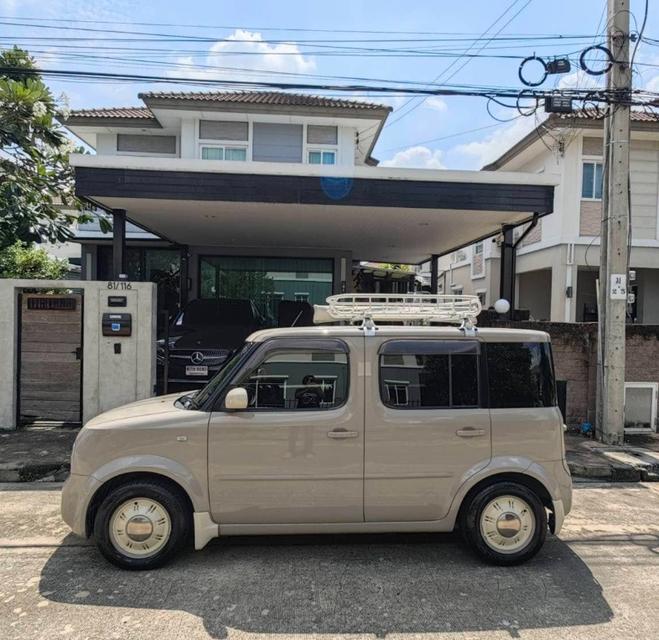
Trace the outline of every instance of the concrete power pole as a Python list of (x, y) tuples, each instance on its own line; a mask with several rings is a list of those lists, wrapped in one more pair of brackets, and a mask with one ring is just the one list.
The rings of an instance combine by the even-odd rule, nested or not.
[(629, 184), (630, 148), (630, 104), (632, 76), (629, 60), (629, 32), (630, 0), (608, 0), (608, 45), (614, 62), (608, 74), (608, 87), (612, 94), (612, 102), (608, 105), (604, 145), (604, 188), (606, 192), (603, 198), (600, 273), (600, 323), (600, 350), (602, 362), (600, 394), (602, 393), (598, 433), (604, 442), (612, 444), (622, 443), (624, 438), (625, 351), (630, 218)]

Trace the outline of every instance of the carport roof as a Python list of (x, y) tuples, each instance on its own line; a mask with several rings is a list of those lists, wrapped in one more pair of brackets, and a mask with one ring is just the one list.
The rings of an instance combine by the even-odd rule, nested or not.
[(263, 163), (214, 163), (202, 160), (76, 155), (71, 158), (76, 171), (76, 194), (108, 210), (125, 209), (129, 220), (173, 242), (186, 245), (270, 249), (287, 249), (350, 250), (355, 260), (408, 263), (420, 263), (499, 232), (503, 224), (520, 224), (553, 211), (554, 176), (521, 173), (419, 170), (361, 166), (341, 167)]

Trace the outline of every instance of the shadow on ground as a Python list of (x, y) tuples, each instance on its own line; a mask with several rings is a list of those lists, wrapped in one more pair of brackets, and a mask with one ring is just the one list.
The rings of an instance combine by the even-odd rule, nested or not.
[(110, 607), (182, 610), (201, 617), (209, 634), (216, 638), (226, 638), (228, 627), (248, 632), (285, 634), (320, 633), (326, 634), (371, 633), (383, 638), (387, 633), (422, 633), (443, 631), (508, 630), (513, 638), (521, 629), (599, 624), (609, 621), (613, 614), (590, 570), (568, 546), (552, 536), (536, 559), (520, 567), (505, 568), (483, 565), (459, 545), (453, 535), (423, 535), (253, 537), (218, 540), (201, 552), (184, 554), (166, 568), (147, 573), (124, 572), (107, 564), (93, 547), (60, 547), (43, 567), (39, 592), (52, 601)]

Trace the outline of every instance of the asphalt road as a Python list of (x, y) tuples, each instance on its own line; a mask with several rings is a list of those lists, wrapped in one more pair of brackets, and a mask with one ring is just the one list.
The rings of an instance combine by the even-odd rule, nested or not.
[(452, 535), (245, 538), (217, 541), (201, 552), (185, 554), (167, 568), (148, 573), (123, 572), (108, 565), (88, 542), (72, 536), (59, 517), (59, 487), (55, 485), (0, 485), (0, 639), (81, 638), (173, 639), (271, 637), (298, 637), (443, 638), (608, 639), (659, 640), (659, 484), (578, 485), (575, 490), (575, 506), (559, 539), (550, 536), (540, 556), (524, 566), (504, 569), (483, 565), (469, 554)]

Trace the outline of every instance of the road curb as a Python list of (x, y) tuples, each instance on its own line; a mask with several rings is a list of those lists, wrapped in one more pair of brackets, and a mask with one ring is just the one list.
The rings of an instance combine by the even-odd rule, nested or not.
[(70, 463), (59, 461), (40, 461), (33, 463), (29, 462), (13, 463), (0, 463), (0, 482), (60, 482), (65, 479), (69, 475), (70, 467)]

